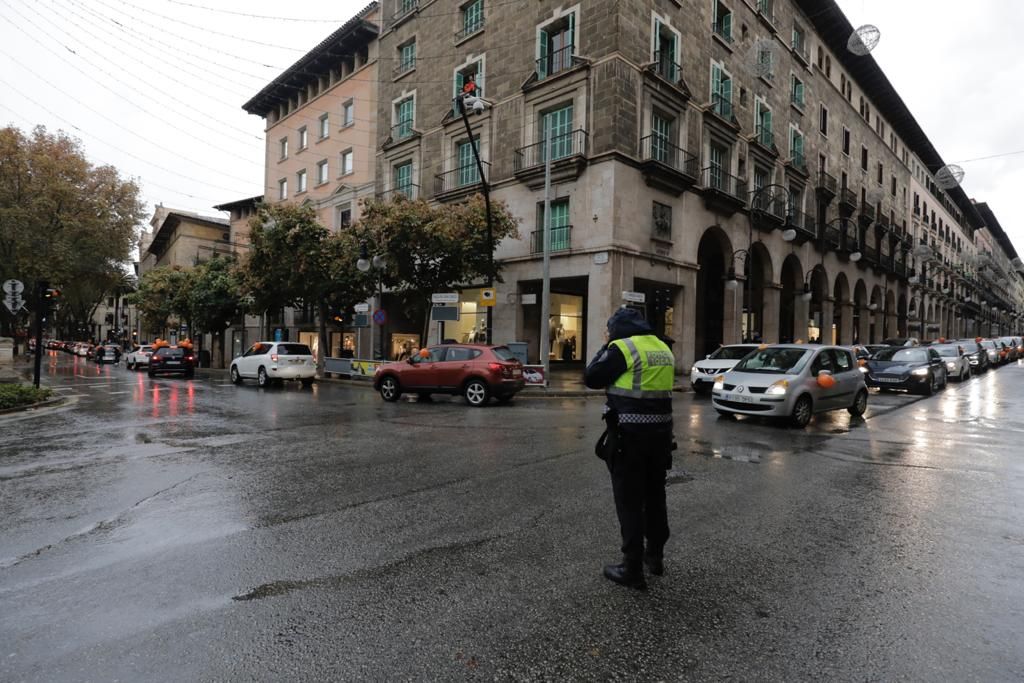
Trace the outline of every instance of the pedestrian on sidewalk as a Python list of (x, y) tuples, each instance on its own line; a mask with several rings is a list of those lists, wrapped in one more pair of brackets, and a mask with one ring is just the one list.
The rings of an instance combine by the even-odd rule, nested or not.
[(585, 383), (589, 388), (606, 389), (607, 399), (604, 416), (608, 429), (602, 439), (601, 455), (610, 470), (615, 504), (622, 537), (622, 563), (604, 567), (604, 576), (613, 582), (639, 589), (646, 588), (644, 565), (655, 575), (663, 575), (663, 549), (669, 537), (666, 502), (666, 473), (671, 467), (673, 449), (672, 392), (674, 381), (674, 357), (669, 346), (657, 336), (639, 311), (625, 307), (615, 312), (608, 321), (606, 343), (586, 368)]

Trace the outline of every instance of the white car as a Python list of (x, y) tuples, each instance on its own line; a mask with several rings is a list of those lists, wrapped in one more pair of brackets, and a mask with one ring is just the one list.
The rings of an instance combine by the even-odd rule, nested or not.
[(91, 345), (86, 343), (80, 343), (75, 346), (74, 351), (74, 355), (82, 357), (88, 357)]
[(936, 351), (945, 365), (947, 377), (961, 381), (968, 379), (971, 375), (971, 370), (970, 359), (962, 345), (955, 343), (942, 343), (932, 345), (930, 348)]
[(695, 362), (691, 369), (690, 378), (692, 387), (696, 393), (707, 393), (711, 392), (716, 376), (731, 370), (737, 363), (749, 353), (758, 349), (759, 345), (755, 344), (738, 344), (734, 345), (722, 346), (703, 360)]
[(300, 380), (304, 386), (309, 386), (313, 383), (316, 373), (316, 362), (309, 347), (304, 344), (289, 342), (256, 342), (241, 356), (234, 359), (230, 367), (231, 382), (241, 384), (244, 379), (256, 379), (259, 387), (266, 387), (273, 383), (280, 383), (286, 380)]
[(133, 370), (143, 367), (148, 367), (150, 358), (153, 352), (153, 347), (150, 345), (142, 345), (130, 353), (126, 358), (126, 368)]

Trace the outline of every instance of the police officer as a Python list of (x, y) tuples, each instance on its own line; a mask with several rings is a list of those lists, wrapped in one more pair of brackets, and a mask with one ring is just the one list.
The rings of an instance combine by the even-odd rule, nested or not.
[(605, 419), (616, 444), (607, 458), (622, 538), (623, 563), (604, 567), (604, 576), (613, 582), (639, 589), (646, 588), (644, 563), (653, 575), (663, 574), (663, 548), (669, 537), (665, 492), (666, 472), (670, 467), (673, 447), (672, 392), (674, 381), (674, 357), (668, 344), (656, 335), (638, 310), (624, 307), (611, 316), (607, 324), (607, 343), (597, 354), (585, 370), (585, 383), (589, 388), (606, 389), (607, 399)]

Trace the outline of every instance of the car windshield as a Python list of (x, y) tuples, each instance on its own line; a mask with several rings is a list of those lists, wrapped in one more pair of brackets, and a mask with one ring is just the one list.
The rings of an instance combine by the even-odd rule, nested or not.
[(874, 360), (899, 363), (924, 362), (928, 362), (928, 354), (925, 350), (917, 348), (891, 348), (879, 351), (873, 357)]
[(797, 348), (786, 348), (768, 348), (752, 353), (738, 363), (734, 369), (738, 371), (759, 373), (782, 374), (793, 374), (795, 370), (810, 354), (809, 350)]
[(989, 349), (993, 349), (995, 348), (995, 344), (993, 341), (989, 340), (985, 340), (979, 343), (981, 344), (982, 348)]
[(974, 353), (979, 351), (979, 345), (975, 342), (962, 342), (961, 345), (963, 346), (965, 353)]
[(139, 351), (145, 352), (149, 352), (153, 350), (151, 346), (140, 346)]
[(956, 345), (938, 345), (932, 347), (941, 357), (955, 357), (959, 355), (958, 348)]
[(277, 345), (277, 353), (280, 355), (302, 355), (311, 356), (312, 354), (311, 350), (306, 344), (288, 343), (282, 343)]
[(710, 359), (721, 360), (740, 360), (758, 347), (752, 346), (722, 346), (710, 355)]
[(511, 361), (516, 359), (515, 355), (506, 347), (497, 347), (492, 349), (492, 353), (500, 360), (506, 362)]
[(174, 348), (162, 348), (158, 350), (157, 355), (163, 358), (180, 358), (184, 356), (184, 350), (180, 348), (172, 347)]

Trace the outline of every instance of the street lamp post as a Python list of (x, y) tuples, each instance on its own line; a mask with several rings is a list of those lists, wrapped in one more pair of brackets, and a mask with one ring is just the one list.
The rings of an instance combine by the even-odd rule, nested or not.
[[(379, 310), (384, 311), (383, 304), (383, 272), (387, 265), (385, 256), (381, 254), (374, 255), (372, 259), (369, 257), (367, 248), (364, 244), (360, 250), (360, 256), (356, 264), (359, 271), (364, 273), (369, 272), (371, 268), (377, 271), (378, 293), (378, 306)], [(379, 349), (379, 359), (382, 361), (386, 360), (385, 346), (386, 344), (386, 330), (387, 320), (385, 311), (385, 317), (381, 325), (381, 329)]]
[[(730, 258), (730, 267), (727, 276), (725, 287), (731, 291), (735, 291), (739, 286), (735, 265), (737, 258), (742, 256), (743, 260), (744, 284), (744, 288), (746, 303), (745, 309), (746, 327), (746, 334), (748, 338), (752, 339), (752, 311), (753, 305), (751, 291), (752, 265), (750, 262), (751, 255), (748, 249), (734, 250)], [(741, 341), (747, 341), (742, 336), (741, 334)]]
[[(492, 214), (489, 184), (485, 174), (477, 143), (474, 139), (468, 115), (470, 110), (479, 115), (483, 113), (487, 105), (485, 101), (479, 96), (474, 76), (468, 76), (462, 92), (453, 99), (456, 109), (460, 114), (464, 124), (477, 169), (485, 204), (487, 235), (488, 269), (486, 281), (487, 288), (492, 288), (494, 281), (494, 256)], [(488, 306), (486, 313), (486, 342), (489, 346), (492, 342), (493, 306)]]

